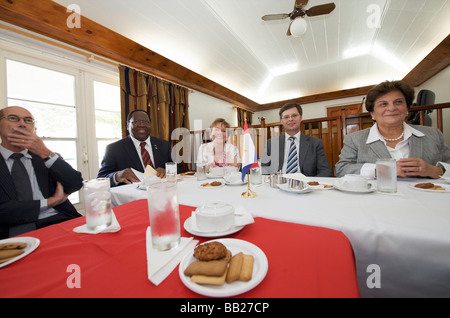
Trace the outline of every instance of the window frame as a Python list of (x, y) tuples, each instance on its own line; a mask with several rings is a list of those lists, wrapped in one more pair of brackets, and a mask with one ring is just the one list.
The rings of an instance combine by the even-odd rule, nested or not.
[[(95, 127), (94, 90), (94, 81), (102, 82), (120, 87), (119, 73), (118, 69), (106, 64), (96, 62), (95, 66), (89, 61), (83, 61), (84, 56), (73, 56), (73, 54), (60, 49), (55, 48), (37, 49), (24, 43), (17, 42), (11, 43), (0, 31), (0, 98), (1, 108), (5, 107), (8, 101), (6, 75), (6, 61), (11, 60), (67, 74), (74, 76), (75, 104), (76, 116), (77, 126), (76, 124), (77, 133), (75, 137), (78, 169), (82, 173), (83, 179), (87, 180), (95, 178), (97, 174), (99, 165), (98, 158), (97, 141)], [(84, 213), (83, 193), (80, 188), (79, 195), (80, 201), (75, 206), (79, 212)], [(53, 151), (58, 152), (58, 149), (52, 149)], [(55, 138), (48, 138), (52, 140)]]

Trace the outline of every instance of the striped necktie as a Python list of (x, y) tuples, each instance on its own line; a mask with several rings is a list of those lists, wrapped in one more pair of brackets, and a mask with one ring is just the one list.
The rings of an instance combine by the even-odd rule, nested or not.
[(287, 163), (286, 170), (286, 174), (294, 173), (298, 172), (298, 158), (297, 151), (295, 143), (296, 138), (294, 137), (290, 137), (289, 139), (291, 143), (290, 145)]
[(140, 144), (141, 150), (141, 154), (144, 166), (144, 168), (148, 166), (146, 165), (149, 165), (153, 167), (153, 164), (151, 160), (150, 156), (148, 152), (145, 148), (146, 144), (146, 142), (141, 142)]

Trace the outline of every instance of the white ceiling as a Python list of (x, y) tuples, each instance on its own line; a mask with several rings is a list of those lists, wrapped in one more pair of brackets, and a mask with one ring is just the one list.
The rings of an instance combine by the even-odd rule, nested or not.
[[(134, 41), (260, 104), (284, 100), (321, 93), (376, 84), (384, 80), (401, 79), (437, 46), (450, 32), (450, 0), (335, 0), (336, 8), (330, 15), (315, 17), (306, 17), (308, 28), (306, 34), (299, 38), (286, 36), (290, 20), (263, 22), (261, 18), (265, 14), (290, 13), (294, 7), (295, 0), (77, 0), (82, 15), (113, 30)], [(334, 0), (311, 0), (306, 8), (330, 2)], [(68, 7), (74, 0), (53, 0)], [(376, 21), (380, 21), (380, 28), (375, 27)]]

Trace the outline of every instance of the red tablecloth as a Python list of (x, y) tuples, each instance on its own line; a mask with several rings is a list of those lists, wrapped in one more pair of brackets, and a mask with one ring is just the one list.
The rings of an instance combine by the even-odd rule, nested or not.
[[(177, 267), (159, 286), (153, 285), (147, 278), (145, 231), (149, 223), (147, 204), (146, 200), (139, 200), (113, 208), (121, 228), (120, 232), (94, 235), (73, 233), (72, 229), (85, 223), (85, 217), (76, 219), (28, 233), (23, 236), (32, 236), (40, 239), (40, 246), (25, 258), (0, 269), (0, 297), (192, 297), (204, 297), (189, 290), (180, 280)], [(255, 223), (228, 237), (248, 241), (262, 249), (268, 258), (269, 268), (265, 278), (257, 287), (237, 297), (267, 298), (276, 297), (359, 297), (353, 252), (348, 239), (339, 231), (271, 220), (262, 218), (255, 218)], [(77, 264), (80, 269), (81, 288), (67, 288), (67, 280), (73, 271), (67, 271), (70, 264)], [(185, 206), (180, 206), (181, 225), (189, 217), (193, 208)], [(182, 229), (182, 236), (193, 236)], [(202, 242), (210, 239), (196, 237)]]

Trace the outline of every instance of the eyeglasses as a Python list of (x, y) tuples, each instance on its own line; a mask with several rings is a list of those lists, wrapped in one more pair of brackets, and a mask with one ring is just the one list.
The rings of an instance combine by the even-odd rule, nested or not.
[(134, 126), (142, 125), (146, 126), (150, 126), (150, 121), (146, 120), (133, 120), (129, 122)]
[(285, 120), (289, 120), (290, 118), (295, 119), (299, 117), (301, 115), (297, 114), (293, 114), (289, 116), (289, 115), (284, 116), (280, 119)]
[(33, 117), (20, 117), (16, 115), (7, 115), (9, 116), (4, 116), (0, 118), (1, 119), (6, 118), (8, 121), (13, 122), (18, 122), (22, 119), (25, 123), (30, 125), (34, 125), (36, 122)]

